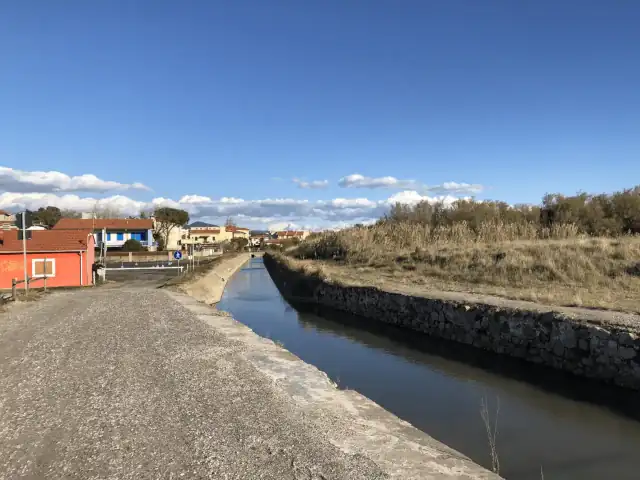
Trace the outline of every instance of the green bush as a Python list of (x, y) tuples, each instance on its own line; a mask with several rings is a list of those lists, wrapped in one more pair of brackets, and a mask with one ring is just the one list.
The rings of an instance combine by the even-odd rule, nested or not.
[(144, 248), (140, 242), (140, 241), (133, 239), (127, 239), (123, 245), (122, 250), (128, 252), (135, 252), (142, 251), (145, 249)]

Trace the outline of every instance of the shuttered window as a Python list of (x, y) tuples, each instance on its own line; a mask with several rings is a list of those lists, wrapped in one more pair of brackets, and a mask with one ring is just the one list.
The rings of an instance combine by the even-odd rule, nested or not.
[(32, 277), (44, 277), (45, 275), (48, 277), (55, 277), (55, 259), (41, 259), (32, 259)]

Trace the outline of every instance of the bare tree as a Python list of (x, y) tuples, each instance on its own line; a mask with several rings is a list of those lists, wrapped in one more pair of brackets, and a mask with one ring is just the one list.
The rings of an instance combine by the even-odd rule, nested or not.
[(91, 213), (92, 218), (95, 219), (121, 218), (124, 218), (124, 215), (119, 210), (112, 208), (107, 205), (100, 205), (100, 199), (95, 204), (93, 209)]
[(73, 210), (61, 210), (61, 217), (64, 218), (81, 218), (81, 213), (77, 211)]

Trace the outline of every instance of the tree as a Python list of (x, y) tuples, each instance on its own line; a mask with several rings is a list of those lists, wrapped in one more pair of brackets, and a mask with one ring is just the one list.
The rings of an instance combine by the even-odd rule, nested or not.
[(62, 210), (61, 213), (61, 217), (64, 218), (81, 218), (82, 214), (80, 212), (73, 210)]
[(37, 223), (45, 225), (50, 228), (54, 226), (59, 220), (62, 216), (60, 209), (54, 206), (48, 206), (44, 208), (42, 207), (35, 212), (33, 212), (33, 220), (37, 225)]
[(120, 218), (124, 218), (124, 215), (118, 210), (107, 207), (97, 207), (92, 211), (93, 218), (98, 219), (107, 219)]
[(140, 212), (138, 218), (143, 219), (148, 219), (152, 217), (153, 217), (154, 213), (153, 209), (145, 208), (144, 208), (140, 210)]
[(225, 222), (225, 226), (236, 226), (236, 224), (234, 218), (230, 216), (229, 218), (228, 216)]
[(245, 248), (248, 244), (248, 239), (244, 238), (237, 237), (232, 239), (228, 242), (226, 250), (231, 251), (241, 251), (245, 249)]
[(141, 251), (144, 249), (140, 241), (139, 241), (135, 239), (127, 239), (123, 245), (122, 250), (126, 252), (134, 252)]
[(157, 245), (158, 251), (162, 251), (165, 250), (166, 246), (164, 238), (157, 232), (154, 232), (153, 237), (154, 235), (154, 239), (157, 243)]
[(160, 238), (159, 243), (163, 248), (168, 244), (168, 240), (170, 233), (175, 227), (186, 225), (189, 221), (189, 214), (184, 210), (167, 207), (160, 207), (155, 210), (154, 214), (156, 221), (155, 229), (158, 237)]

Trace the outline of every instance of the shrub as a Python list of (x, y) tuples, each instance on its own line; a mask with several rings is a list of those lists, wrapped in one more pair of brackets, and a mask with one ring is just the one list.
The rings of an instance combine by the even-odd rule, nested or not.
[(128, 252), (136, 252), (144, 250), (144, 248), (141, 243), (137, 240), (133, 239), (128, 239), (123, 245), (122, 250)]
[(244, 250), (244, 249), (248, 244), (248, 240), (249, 239), (237, 237), (239, 238), (234, 238), (229, 241), (225, 246), (225, 250), (235, 252)]
[[(425, 201), (413, 206), (397, 204), (392, 207), (389, 213), (382, 218), (379, 223), (409, 223), (427, 225), (433, 228), (446, 227), (464, 223), (469, 230), (476, 233), (490, 225), (517, 225), (527, 231), (535, 230), (537, 238), (547, 238), (550, 231), (568, 225), (573, 225), (577, 233), (595, 236), (616, 236), (631, 233), (640, 233), (640, 186), (609, 194), (591, 194), (581, 193), (571, 196), (566, 196), (558, 193), (544, 195), (541, 206), (531, 205), (509, 205), (505, 202), (493, 201), (458, 200), (449, 206), (439, 203), (432, 204)], [(524, 237), (531, 238), (532, 234), (528, 232)]]

